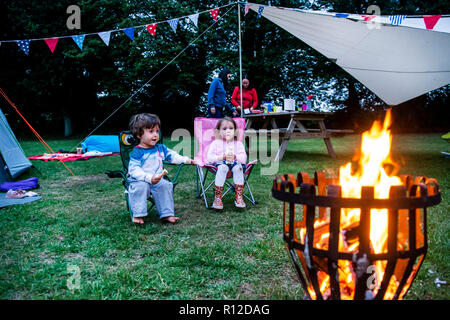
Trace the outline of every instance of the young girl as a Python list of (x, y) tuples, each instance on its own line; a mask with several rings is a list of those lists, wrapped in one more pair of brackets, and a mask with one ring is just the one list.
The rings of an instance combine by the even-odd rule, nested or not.
[(243, 208), (246, 206), (243, 199), (244, 174), (245, 165), (247, 158), (243, 143), (237, 140), (237, 127), (235, 121), (231, 118), (226, 117), (219, 120), (216, 127), (216, 138), (211, 144), (207, 153), (207, 160), (209, 164), (212, 164), (218, 168), (215, 179), (215, 197), (212, 207), (215, 209), (223, 209), (222, 197), (223, 187), (228, 173), (231, 169), (233, 176), (233, 181), (235, 185), (235, 191), (236, 195), (235, 206), (239, 208)]

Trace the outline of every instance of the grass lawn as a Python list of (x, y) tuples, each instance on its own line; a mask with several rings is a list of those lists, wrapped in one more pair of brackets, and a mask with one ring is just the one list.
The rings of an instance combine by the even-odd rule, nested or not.
[[(36, 190), (44, 198), (29, 204), (6, 207), (0, 210), (0, 299), (303, 299), (303, 292), (282, 238), (282, 203), (271, 197), (272, 176), (260, 175), (260, 166), (256, 167), (250, 180), (258, 206), (249, 205), (243, 212), (235, 210), (231, 197), (224, 201), (224, 211), (220, 213), (205, 209), (202, 200), (195, 198), (195, 167), (187, 166), (183, 168), (175, 194), (175, 208), (182, 221), (175, 225), (163, 225), (152, 210), (144, 226), (132, 225), (127, 212), (123, 189), (120, 179), (110, 179), (104, 174), (105, 170), (122, 168), (119, 155), (66, 163), (77, 177), (73, 177), (60, 163), (32, 161), (41, 173), (33, 170), (23, 177), (39, 176), (41, 188)], [(439, 182), (443, 200), (438, 206), (429, 209), (428, 220), (429, 247), (427, 257), (406, 298), (411, 299), (450, 299), (449, 283), (437, 287), (435, 279), (450, 281), (449, 203), (450, 189), (450, 159), (445, 159), (439, 151), (449, 151), (450, 147), (438, 134), (424, 135), (397, 135), (393, 141), (394, 158), (403, 166), (400, 172), (437, 178)], [(336, 176), (339, 166), (351, 160), (354, 150), (359, 147), (360, 139), (358, 135), (331, 139), (339, 159), (334, 160), (328, 157), (323, 140), (316, 139), (292, 141), (284, 158), (280, 163), (278, 173), (314, 172), (323, 169)], [(21, 141), (22, 146), (28, 156), (45, 153), (45, 149), (37, 141)], [(50, 139), (46, 142), (55, 150), (73, 148), (80, 140)], [(77, 266), (80, 271), (80, 288), (71, 290), (66, 286), (73, 273), (69, 266)], [(171, 148), (175, 143), (166, 138), (165, 143)]]

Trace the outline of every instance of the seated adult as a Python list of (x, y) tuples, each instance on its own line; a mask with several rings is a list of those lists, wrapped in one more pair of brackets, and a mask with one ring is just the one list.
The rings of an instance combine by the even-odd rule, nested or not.
[[(243, 90), (242, 98), (242, 106), (244, 110), (244, 114), (251, 113), (252, 109), (254, 111), (258, 104), (258, 100), (257, 95), (255, 88), (251, 87), (248, 77), (244, 77), (242, 81), (242, 92)], [(234, 90), (231, 99), (232, 104), (235, 106), (237, 111), (241, 113), (241, 99), (240, 88), (238, 85)]]

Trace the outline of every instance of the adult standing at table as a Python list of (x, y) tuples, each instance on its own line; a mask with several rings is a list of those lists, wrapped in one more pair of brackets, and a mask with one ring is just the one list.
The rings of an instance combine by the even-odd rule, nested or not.
[[(246, 75), (242, 80), (242, 106), (245, 114), (249, 113), (257, 107), (258, 103), (257, 93), (255, 89), (250, 86), (250, 81)], [(240, 87), (236, 86), (233, 92), (231, 99), (232, 104), (235, 106), (237, 111), (241, 113), (241, 100)]]
[(225, 109), (232, 113), (235, 117), (237, 114), (236, 109), (232, 107), (227, 103), (226, 98), (226, 89), (228, 85), (228, 81), (231, 77), (231, 73), (228, 68), (224, 68), (224, 69), (220, 71), (218, 77), (214, 78), (210, 85), (208, 93), (208, 117), (213, 118), (223, 118)]

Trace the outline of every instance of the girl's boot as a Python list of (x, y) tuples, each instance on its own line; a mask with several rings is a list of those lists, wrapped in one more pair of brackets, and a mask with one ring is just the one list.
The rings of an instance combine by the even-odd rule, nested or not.
[(222, 196), (223, 191), (224, 187), (223, 186), (221, 187), (215, 186), (215, 197), (212, 206), (212, 208), (220, 210), (223, 209)]
[(244, 185), (235, 185), (235, 191), (236, 195), (235, 206), (239, 208), (245, 208), (246, 206), (246, 205), (243, 199), (243, 191)]

